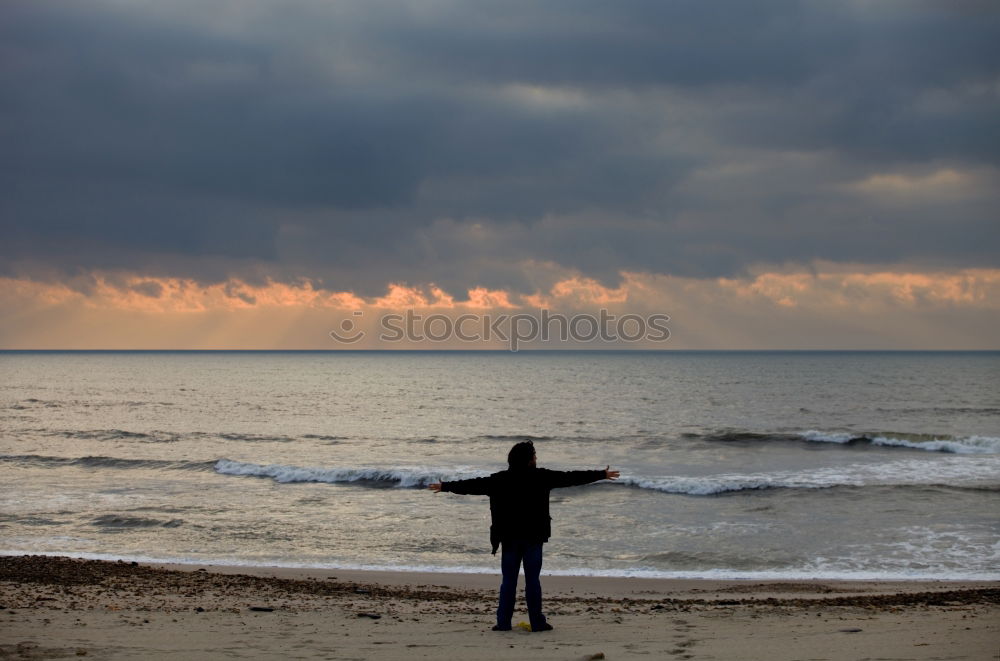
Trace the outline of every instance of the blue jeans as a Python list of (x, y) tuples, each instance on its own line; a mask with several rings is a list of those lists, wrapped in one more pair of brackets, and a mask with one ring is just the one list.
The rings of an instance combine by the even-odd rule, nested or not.
[(503, 541), (501, 555), (502, 582), (497, 613), (497, 626), (506, 629), (511, 627), (511, 621), (514, 609), (519, 570), (523, 562), (525, 578), (525, 594), (532, 630), (537, 631), (547, 623), (542, 610), (542, 599), (540, 579), (540, 573), (542, 566), (542, 543), (521, 541)]

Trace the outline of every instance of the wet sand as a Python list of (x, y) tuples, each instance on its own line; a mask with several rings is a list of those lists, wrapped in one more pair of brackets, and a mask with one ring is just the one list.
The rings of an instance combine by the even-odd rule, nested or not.
[[(278, 658), (317, 659), (620, 659), (624, 658), (784, 660), (801, 659), (996, 659), (1000, 653), (1000, 582), (774, 581), (726, 581), (543, 576), (547, 614), (555, 629), (550, 632), (491, 632), (499, 576), (485, 575), (201, 566), (169, 566), (34, 556), (0, 557), (0, 658), (187, 659)], [(521, 601), (513, 623), (528, 620)]]

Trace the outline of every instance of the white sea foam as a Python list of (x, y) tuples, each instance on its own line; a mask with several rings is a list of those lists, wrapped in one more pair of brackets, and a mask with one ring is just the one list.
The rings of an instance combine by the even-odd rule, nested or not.
[(960, 454), (1000, 454), (1000, 438), (996, 437), (977, 435), (958, 437), (938, 438), (933, 436), (916, 438), (912, 436), (876, 434), (871, 435), (847, 432), (838, 432), (807, 430), (797, 434), (807, 441), (845, 444), (862, 439), (875, 446), (903, 447), (927, 451)]
[[(667, 493), (699, 495), (766, 489), (814, 489), (836, 487), (947, 485), (980, 488), (1000, 488), (1000, 456), (968, 455), (898, 460), (883, 462), (866, 462), (806, 469), (749, 473), (719, 473), (695, 476), (634, 474), (626, 469), (617, 484)], [(30, 455), (0, 455), (0, 461), (47, 466), (80, 466), (94, 468), (134, 468), (176, 470), (212, 470), (221, 475), (264, 477), (283, 483), (317, 482), (324, 483), (356, 483), (372, 486), (419, 488), (438, 481), (450, 481), (485, 476), (487, 472), (466, 466), (438, 467), (421, 466), (357, 467), (327, 467), (243, 462), (226, 459), (190, 462), (106, 457), (65, 458)]]
[(868, 540), (861, 544), (841, 546), (841, 552), (848, 558), (839, 560), (841, 565), (869, 554), (878, 558), (879, 565), (886, 570), (913, 570), (922, 571), (939, 566), (943, 558), (947, 558), (950, 565), (956, 566), (1000, 567), (1000, 542), (991, 530), (971, 531), (966, 527), (950, 527), (942, 523), (932, 526), (910, 526), (897, 529), (895, 540)]
[(438, 470), (416, 467), (388, 468), (369, 467), (363, 468), (341, 468), (305, 467), (277, 464), (264, 465), (221, 459), (215, 464), (215, 469), (219, 474), (265, 477), (271, 478), (280, 483), (310, 482), (335, 483), (369, 482), (402, 487), (421, 487), (443, 480), (449, 481), (484, 476), (486, 472), (451, 468)]
[(995, 486), (1000, 480), (1000, 463), (991, 458), (986, 461), (969, 461), (957, 458), (938, 460), (931, 463), (925, 460), (903, 460), (881, 463), (858, 463), (841, 466), (821, 467), (807, 470), (752, 473), (725, 473), (695, 477), (679, 476), (649, 477), (623, 476), (622, 483), (641, 488), (671, 493), (694, 495), (709, 495), (730, 492), (778, 488), (795, 489), (816, 489), (836, 487), (947, 485), (964, 487)]
[[(926, 460), (900, 460), (882, 463), (861, 463), (804, 470), (751, 473), (723, 473), (699, 476), (644, 476), (624, 474), (615, 484), (668, 493), (702, 496), (731, 492), (768, 489), (817, 489), (838, 487), (947, 485), (972, 487), (997, 485), (1000, 481), (1000, 462), (992, 458), (973, 461), (956, 457), (935, 460), (932, 465)], [(220, 459), (214, 468), (218, 473), (227, 475), (267, 477), (281, 483), (310, 482), (335, 483), (374, 483), (378, 485), (401, 487), (422, 487), (441, 480), (449, 481), (484, 476), (484, 472), (464, 468), (434, 469), (422, 467), (388, 468), (302, 467), (277, 464), (264, 465)]]

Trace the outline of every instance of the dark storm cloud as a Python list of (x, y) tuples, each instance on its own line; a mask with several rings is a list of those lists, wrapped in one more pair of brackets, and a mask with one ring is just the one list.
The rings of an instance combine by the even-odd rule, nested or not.
[[(376, 293), (389, 281), (436, 282), (456, 292), (478, 285), (530, 291), (543, 284), (522, 262), (577, 269), (611, 283), (621, 269), (705, 276), (736, 273), (753, 262), (822, 259), (877, 262), (934, 260), (954, 264), (995, 264), (997, 194), (974, 189), (964, 198), (882, 200), (853, 191), (850, 184), (887, 171), (919, 177), (941, 169), (977, 172), (980, 189), (996, 179), (1000, 12), (978, 2), (548, 2), (302, 2), (285, 3), (5, 3), (0, 10), (0, 266), (6, 273), (125, 269), (211, 281), (234, 275), (250, 279), (314, 277), (329, 287)], [(816, 155), (805, 167), (781, 159), (787, 153)]]

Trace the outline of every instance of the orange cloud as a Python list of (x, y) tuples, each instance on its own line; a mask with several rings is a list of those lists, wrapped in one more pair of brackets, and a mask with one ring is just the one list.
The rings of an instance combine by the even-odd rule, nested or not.
[(310, 282), (252, 284), (239, 280), (206, 285), (187, 279), (93, 274), (85, 286), (0, 277), (0, 302), (6, 311), (0, 326), (0, 348), (338, 348), (327, 334), (345, 319), (357, 320), (372, 339), (380, 315), (413, 310), (433, 310), (435, 314), (500, 314), (507, 311), (595, 312), (602, 307), (617, 314), (668, 314), (671, 318), (671, 348), (996, 348), (995, 329), (1000, 319), (1000, 269), (964, 269), (945, 271), (874, 269), (855, 265), (816, 263), (808, 269), (764, 268), (744, 278), (699, 279), (647, 273), (623, 273), (621, 285), (612, 288), (578, 274), (560, 279), (547, 290), (528, 295), (479, 287), (468, 290), (462, 301), (437, 286), (389, 285), (383, 297), (364, 298), (350, 292), (323, 289)]
[[(934, 274), (885, 272), (845, 274), (836, 279), (841, 288), (863, 293), (887, 296), (902, 304), (915, 305), (924, 302), (946, 303), (953, 305), (994, 306), (999, 302), (997, 296), (1000, 291), (1000, 270), (969, 269), (954, 273), (938, 273)], [(828, 280), (835, 277), (827, 275)]]
[(762, 298), (784, 307), (795, 307), (801, 298), (809, 292), (815, 283), (815, 276), (808, 274), (797, 274), (763, 273), (750, 280), (719, 278), (717, 281), (721, 289), (730, 291), (743, 298)]
[(525, 298), (529, 303), (537, 307), (557, 307), (561, 305), (586, 306), (604, 306), (616, 303), (623, 303), (628, 300), (629, 292), (629, 277), (634, 284), (635, 276), (626, 276), (626, 282), (616, 289), (609, 288), (602, 285), (594, 279), (576, 276), (556, 282), (547, 294), (536, 294)]
[(492, 309), (509, 309), (518, 307), (510, 301), (510, 294), (501, 290), (489, 290), (485, 288), (476, 288), (468, 290), (468, 301), (464, 306), (471, 309), (487, 310)]
[(429, 299), (418, 289), (397, 284), (390, 284), (388, 288), (388, 292), (385, 296), (375, 299), (372, 304), (374, 307), (391, 309), (408, 308), (416, 307), (421, 309), (430, 305)]
[(92, 308), (142, 311), (150, 313), (197, 312), (268, 307), (288, 308), (309, 306), (347, 308), (364, 304), (363, 300), (348, 292), (332, 292), (314, 289), (308, 280), (298, 285), (272, 282), (257, 287), (238, 280), (208, 285), (202, 285), (190, 279), (171, 278), (125, 277), (110, 278), (95, 274), (87, 291), (74, 290), (62, 284), (40, 283), (27, 280), (0, 279), (0, 287), (6, 290), (55, 303), (76, 300)]

